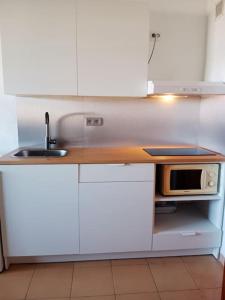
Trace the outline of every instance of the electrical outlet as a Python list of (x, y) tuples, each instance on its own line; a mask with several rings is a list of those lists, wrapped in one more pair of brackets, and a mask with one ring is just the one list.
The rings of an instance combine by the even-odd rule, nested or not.
[(86, 126), (103, 126), (103, 118), (101, 117), (87, 117), (86, 120)]

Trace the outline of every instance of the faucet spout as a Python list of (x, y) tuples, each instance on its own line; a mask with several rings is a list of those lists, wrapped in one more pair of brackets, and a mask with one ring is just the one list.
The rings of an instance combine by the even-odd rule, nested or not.
[(50, 127), (49, 114), (47, 111), (45, 114), (46, 133), (45, 140), (45, 148), (46, 150), (50, 150), (51, 149), (51, 145), (54, 144), (56, 144), (56, 140), (51, 138), (50, 133)]

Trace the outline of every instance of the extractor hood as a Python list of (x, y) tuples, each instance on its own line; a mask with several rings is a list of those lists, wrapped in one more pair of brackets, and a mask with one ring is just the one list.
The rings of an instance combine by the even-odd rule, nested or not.
[(178, 95), (225, 95), (225, 82), (208, 82), (200, 81), (196, 82), (194, 81), (190, 82), (168, 81), (148, 81), (148, 94), (149, 96), (154, 95), (163, 95), (167, 94)]

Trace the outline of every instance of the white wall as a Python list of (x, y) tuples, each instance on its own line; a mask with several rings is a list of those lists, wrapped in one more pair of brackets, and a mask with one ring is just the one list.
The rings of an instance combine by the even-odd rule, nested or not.
[(208, 7), (208, 0), (146, 0), (149, 4), (150, 17), (150, 54), (155, 40), (151, 36), (151, 34), (155, 32), (160, 33), (161, 37), (158, 39), (153, 57), (149, 65), (149, 80), (160, 80), (191, 81), (200, 81), (204, 79), (205, 65), (205, 56), (207, 29)]
[(208, 0), (157, 0), (138, 0), (141, 1), (147, 1), (152, 11), (156, 12), (160, 12), (179, 13), (203, 15), (207, 14), (208, 8)]
[(208, 36), (207, 55), (206, 72), (205, 76), (207, 81), (225, 81), (225, 37), (224, 39), (225, 31), (225, 16), (215, 18), (215, 4), (217, 0), (211, 0), (209, 19)]
[[(17, 125), (16, 106), (16, 102), (15, 97), (3, 95), (2, 69), (1, 58), (1, 52), (0, 53), (0, 155), (2, 155), (18, 147), (18, 136)], [(1, 48), (0, 46), (0, 52)]]
[[(207, 16), (203, 14), (176, 12), (151, 12), (150, 17), (150, 35), (155, 32), (160, 33), (161, 37), (157, 41), (153, 57), (149, 65), (149, 80), (160, 80), (191, 81), (200, 81), (204, 79), (205, 63), (206, 35), (207, 27)], [(150, 53), (153, 46), (154, 39), (150, 37)]]

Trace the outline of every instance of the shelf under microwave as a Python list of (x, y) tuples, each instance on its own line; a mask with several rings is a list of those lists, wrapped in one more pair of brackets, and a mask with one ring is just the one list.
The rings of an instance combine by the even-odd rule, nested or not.
[(155, 197), (155, 202), (176, 201), (208, 201), (206, 200), (214, 201), (223, 200), (223, 198), (220, 194), (212, 195), (195, 195), (177, 196), (164, 196), (158, 193)]
[(190, 249), (211, 248), (215, 248), (220, 247), (221, 243), (222, 232), (194, 205), (181, 205), (175, 213), (167, 214), (156, 214), (155, 219), (155, 224), (153, 238), (153, 251), (170, 250), (174, 250), (174, 244), (177, 249)]

